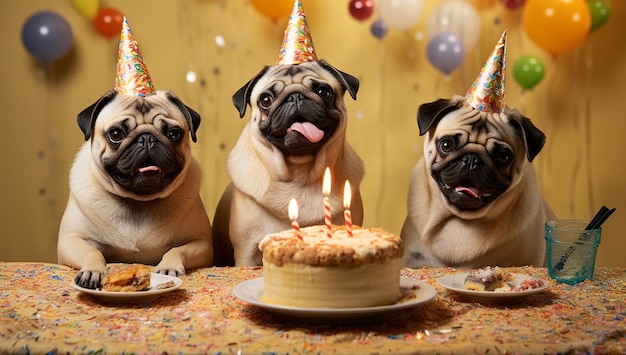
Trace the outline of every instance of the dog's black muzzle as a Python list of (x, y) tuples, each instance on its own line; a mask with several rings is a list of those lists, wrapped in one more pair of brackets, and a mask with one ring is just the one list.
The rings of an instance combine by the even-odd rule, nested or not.
[(493, 201), (504, 192), (508, 188), (510, 181), (498, 172), (494, 172), (492, 167), (477, 154), (473, 153), (468, 153), (449, 163), (446, 166), (438, 167), (434, 163), (432, 169), (432, 176), (438, 183), (440, 189), (451, 204), (462, 210), (476, 210)]
[(149, 133), (142, 133), (135, 141), (130, 144), (115, 156), (103, 162), (106, 170), (113, 179), (120, 185), (126, 189), (137, 194), (144, 195), (154, 194), (162, 190), (173, 181), (182, 170), (184, 163), (184, 157), (177, 154), (175, 150), (162, 142), (156, 137)]
[(338, 110), (332, 110), (299, 92), (294, 92), (289, 95), (276, 109), (269, 113), (268, 118), (260, 127), (266, 138), (286, 155), (303, 155), (314, 154), (320, 146), (330, 138), (341, 120)]

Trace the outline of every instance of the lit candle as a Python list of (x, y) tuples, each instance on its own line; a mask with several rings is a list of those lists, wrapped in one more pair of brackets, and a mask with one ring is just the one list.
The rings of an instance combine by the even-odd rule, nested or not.
[(303, 240), (301, 232), (299, 225), (297, 221), (298, 215), (298, 206), (296, 201), (295, 198), (291, 198), (288, 208), (288, 215), (292, 222), (292, 228), (295, 230), (296, 236), (299, 240)]
[(347, 232), (349, 237), (353, 237), (352, 230), (352, 220), (350, 208), (351, 202), (351, 191), (350, 184), (348, 180), (345, 181), (344, 190), (343, 204), (344, 208), (344, 218)]
[(332, 236), (332, 225), (331, 216), (330, 201), (329, 197), (331, 190), (331, 182), (330, 169), (327, 167), (324, 174), (323, 183), (323, 187), (322, 191), (324, 195), (324, 213), (327, 235), (330, 239)]

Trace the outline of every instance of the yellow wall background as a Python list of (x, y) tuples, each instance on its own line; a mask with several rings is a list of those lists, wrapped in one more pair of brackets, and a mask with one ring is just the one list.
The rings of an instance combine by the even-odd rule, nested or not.
[[(348, 0), (303, 0), (318, 56), (361, 80), (357, 102), (345, 97), (350, 114), (347, 138), (365, 161), (366, 175), (361, 189), (365, 205), (365, 226), (381, 226), (399, 234), (405, 215), (409, 171), (422, 155), (422, 140), (417, 131), (416, 110), (421, 103), (466, 92), (503, 30), (508, 29), (507, 105), (518, 108), (548, 135), (548, 143), (535, 161), (543, 194), (560, 218), (589, 219), (602, 204), (618, 209), (605, 225), (597, 265), (626, 266), (624, 255), (626, 240), (626, 187), (625, 141), (626, 127), (626, 46), (622, 45), (626, 19), (626, 1), (609, 1), (612, 15), (606, 25), (589, 35), (575, 51), (553, 57), (534, 44), (524, 33), (520, 11), (509, 11), (496, 0), (472, 0), (479, 8), (482, 28), (478, 44), (467, 52), (463, 64), (448, 77), (437, 71), (426, 59), (426, 21), (439, 1), (428, 1), (419, 22), (409, 31), (391, 29), (382, 41), (370, 35), (370, 20), (362, 23), (352, 19), (347, 10)], [(107, 39), (97, 33), (90, 21), (73, 8), (69, 0), (0, 1), (1, 96), (0, 141), (0, 225), (2, 237), (0, 261), (56, 261), (57, 228), (68, 196), (68, 174), (72, 160), (83, 140), (75, 115), (113, 87), (119, 38)], [(202, 114), (203, 119), (193, 151), (204, 169), (202, 197), (210, 217), (228, 180), (225, 168), (226, 159), (248, 117), (241, 120), (231, 102), (231, 95), (263, 67), (275, 63), (287, 19), (274, 23), (258, 13), (247, 0), (101, 0), (101, 6), (112, 6), (126, 14), (157, 88), (174, 90), (187, 104)], [(27, 53), (21, 42), (21, 28), (28, 17), (38, 10), (53, 10), (69, 21), (74, 34), (73, 47), (66, 57), (44, 66)], [(546, 77), (534, 90), (524, 91), (512, 77), (513, 62), (522, 54), (538, 55), (546, 65)], [(198, 80), (192, 84), (185, 79), (188, 71), (196, 72)]]

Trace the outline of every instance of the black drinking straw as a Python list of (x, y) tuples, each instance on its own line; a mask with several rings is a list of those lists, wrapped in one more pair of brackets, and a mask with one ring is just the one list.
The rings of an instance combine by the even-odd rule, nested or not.
[[(616, 210), (615, 208), (609, 209), (603, 205), (586, 227), (585, 230), (591, 230), (599, 228), (610, 216)], [(575, 246), (571, 246), (566, 253), (562, 255), (557, 264), (555, 264), (554, 269), (558, 271), (562, 270), (565, 263), (571, 255), (575, 250), (576, 248)], [(578, 238), (581, 240), (581, 237)]]

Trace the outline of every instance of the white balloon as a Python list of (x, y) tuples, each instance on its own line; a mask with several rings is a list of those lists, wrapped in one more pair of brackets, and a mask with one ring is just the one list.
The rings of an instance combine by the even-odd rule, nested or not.
[(461, 40), (466, 50), (473, 48), (476, 44), (480, 36), (481, 27), (479, 14), (473, 5), (467, 2), (458, 0), (454, 0), (441, 3), (435, 8), (428, 19), (427, 28), (428, 37), (431, 38), (437, 34), (443, 32), (455, 33)]
[(424, 6), (424, 0), (379, 0), (375, 3), (378, 10), (379, 17), (390, 27), (401, 29), (409, 29), (417, 23), (422, 14)]

